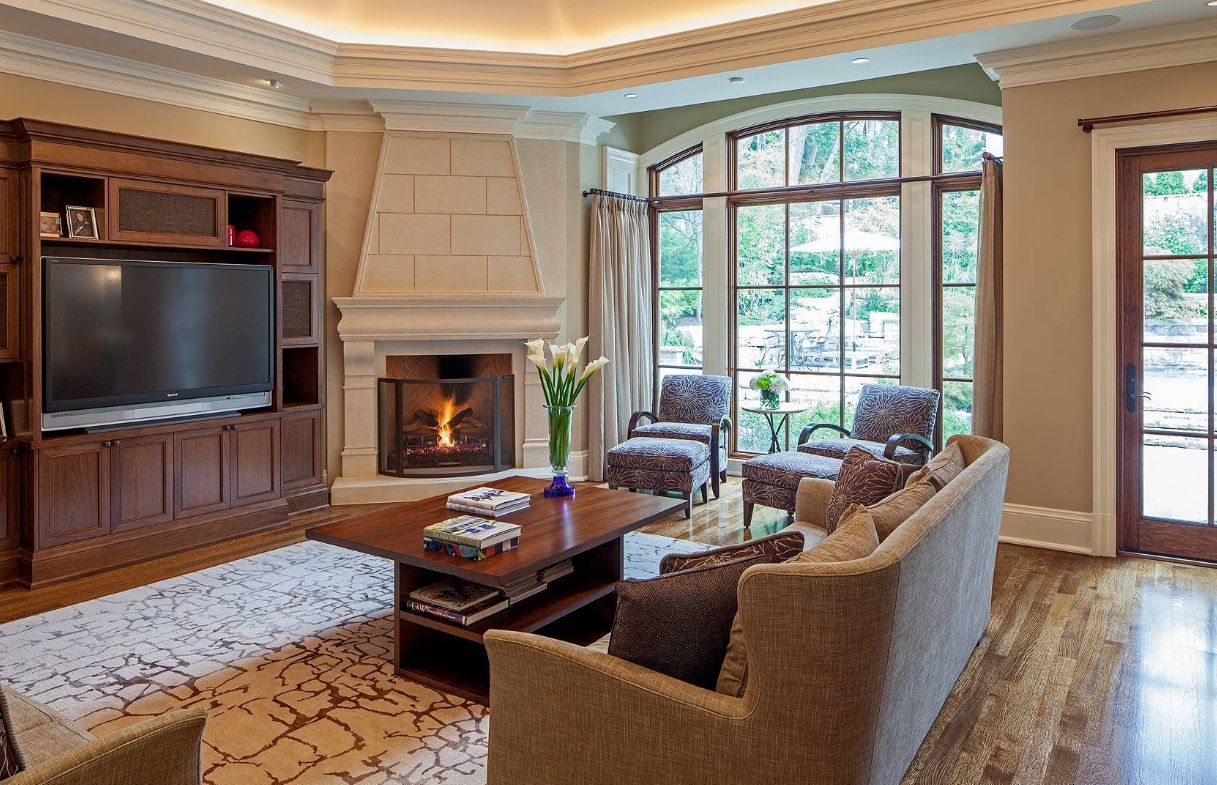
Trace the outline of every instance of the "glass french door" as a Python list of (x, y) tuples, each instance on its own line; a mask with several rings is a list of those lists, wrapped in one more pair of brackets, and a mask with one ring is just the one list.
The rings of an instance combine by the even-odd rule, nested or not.
[(1214, 382), (1217, 341), (1214, 331), (1214, 168), (1217, 164), (1217, 143), (1124, 151), (1118, 160), (1118, 245), (1121, 415), (1118, 459), (1120, 547), (1126, 550), (1217, 562), (1217, 520), (1215, 516), (1215, 433)]

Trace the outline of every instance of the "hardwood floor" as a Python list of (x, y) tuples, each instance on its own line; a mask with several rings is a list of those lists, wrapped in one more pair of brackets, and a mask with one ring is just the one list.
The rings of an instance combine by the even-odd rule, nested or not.
[[(1172, 783), (1217, 783), (1217, 607), (1217, 569), (1134, 558), (1103, 559), (1002, 544), (999, 548), (990, 628), (948, 700), (904, 780), (904, 785), (1022, 784), (1153, 785)], [(100, 596), (299, 541), (305, 528), (375, 508), (350, 506), (300, 518), (291, 531), (256, 537), (34, 592), (15, 589), (0, 591), (0, 622)], [(739, 480), (732, 477), (721, 500), (696, 507), (692, 521), (675, 515), (644, 530), (653, 533), (720, 545), (744, 540)], [(783, 527), (784, 514), (758, 508), (752, 531), (757, 536)]]

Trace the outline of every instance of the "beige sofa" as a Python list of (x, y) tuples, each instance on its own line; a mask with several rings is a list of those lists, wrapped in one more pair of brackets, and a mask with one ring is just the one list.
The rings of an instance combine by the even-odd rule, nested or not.
[[(488, 785), (715, 785), (808, 783), (814, 785), (893, 785), (899, 782), (986, 628), (989, 617), (994, 562), (1008, 465), (1008, 449), (999, 443), (977, 437), (956, 437), (968, 466), (866, 558), (844, 563), (793, 563), (753, 566), (739, 583), (740, 612), (748, 646), (749, 674), (744, 694), (737, 698), (695, 687), (597, 651), (530, 634), (494, 630), (485, 636), (491, 664), (491, 710)], [(811, 489), (801, 497), (803, 526), (821, 516), (825, 494)]]
[(51, 710), (11, 690), (1, 687), (4, 695), (11, 727), (26, 764), (26, 769), (4, 781), (4, 785), (198, 785), (201, 781), (201, 744), (206, 712), (203, 708), (170, 712), (98, 738)]

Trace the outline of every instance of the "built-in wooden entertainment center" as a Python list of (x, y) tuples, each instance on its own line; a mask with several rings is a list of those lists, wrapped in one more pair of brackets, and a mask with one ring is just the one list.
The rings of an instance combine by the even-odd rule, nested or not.
[[(289, 524), (289, 516), (329, 504), (324, 470), (325, 398), (323, 189), (331, 173), (284, 160), (20, 119), (0, 124), (0, 395), (9, 434), (0, 443), (0, 585), (15, 582), (37, 586)], [(267, 264), (275, 268), (276, 378), (270, 407), (206, 420), (151, 423), (105, 432), (42, 432), (42, 257)], [(95, 208), (98, 240), (40, 236), (40, 212), (62, 212), (67, 205)], [(227, 226), (255, 231), (260, 241), (257, 248), (230, 247)]]

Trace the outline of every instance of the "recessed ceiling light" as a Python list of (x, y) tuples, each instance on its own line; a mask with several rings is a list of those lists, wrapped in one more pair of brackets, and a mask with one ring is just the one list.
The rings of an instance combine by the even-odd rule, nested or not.
[(638, 94), (636, 93), (627, 93), (623, 96), (628, 99), (633, 99), (638, 98)]
[(858, 57), (851, 60), (851, 64), (859, 65), (866, 64), (870, 62), (870, 58), (866, 57)]
[(265, 80), (269, 87), (276, 90), (281, 89), (283, 83), (279, 80), (274, 78)]
[(1076, 21), (1070, 25), (1071, 29), (1081, 31), (1103, 29), (1116, 25), (1122, 20), (1120, 16), (1106, 14), (1086, 17)]
[[(729, 82), (734, 84), (743, 83), (745, 80), (745, 78), (741, 76), (733, 76), (728, 79)], [(1215, 3), (1217, 0), (1214, 0)]]

